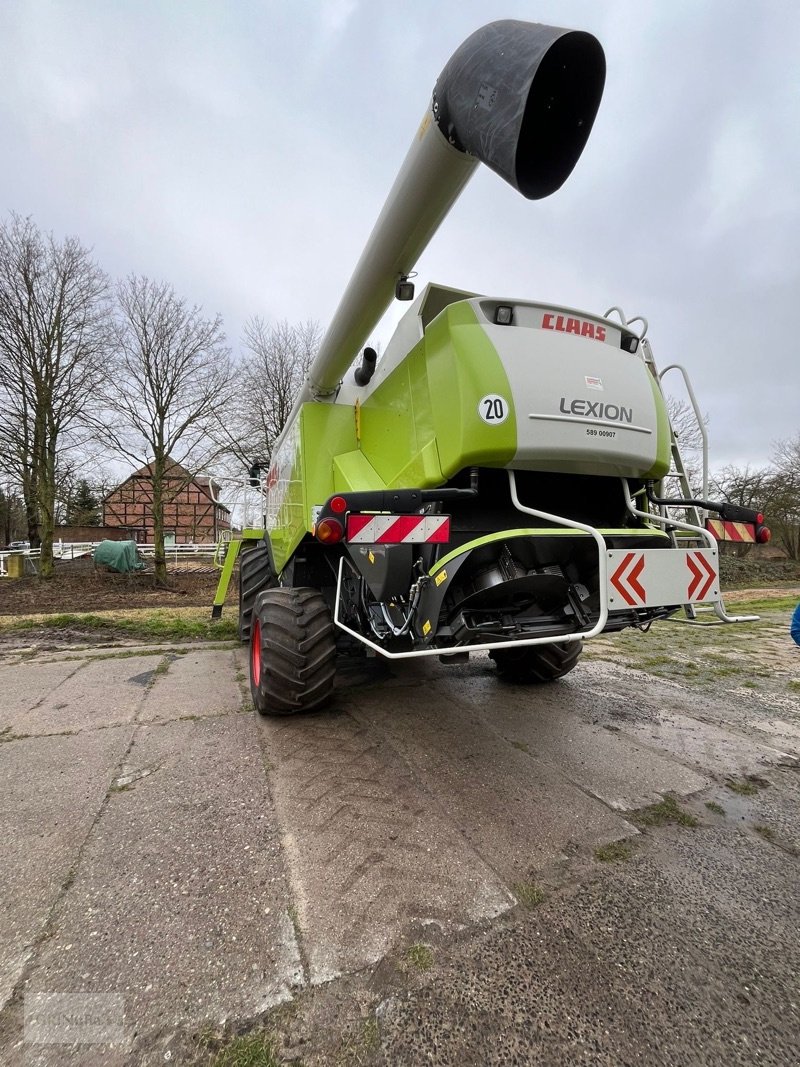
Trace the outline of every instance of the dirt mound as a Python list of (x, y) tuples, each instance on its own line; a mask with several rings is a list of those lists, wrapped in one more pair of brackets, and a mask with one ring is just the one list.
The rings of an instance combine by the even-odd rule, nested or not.
[(800, 583), (800, 562), (782, 558), (772, 559), (760, 557), (753, 554), (740, 558), (723, 552), (720, 557), (720, 571), (723, 588), (740, 587), (754, 588), (758, 587), (767, 588), (780, 583)]
[(0, 583), (0, 615), (21, 615), (37, 613), (78, 613), (127, 608), (211, 606), (215, 594), (219, 572), (215, 569), (170, 571), (167, 589), (155, 587), (152, 572), (142, 572), (125, 575), (96, 571), (90, 561), (79, 561), (57, 568), (52, 580), (44, 581), (31, 577), (15, 580), (3, 579)]

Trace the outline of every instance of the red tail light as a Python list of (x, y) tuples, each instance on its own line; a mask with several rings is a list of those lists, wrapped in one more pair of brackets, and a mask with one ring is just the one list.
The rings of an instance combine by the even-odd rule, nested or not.
[(344, 532), (342, 524), (337, 520), (333, 518), (324, 518), (316, 525), (315, 536), (321, 543), (332, 544), (341, 541)]
[(330, 501), (330, 507), (333, 512), (341, 514), (347, 510), (347, 502), (345, 498), (341, 496), (335, 496)]
[(763, 544), (769, 542), (771, 538), (771, 532), (769, 528), (765, 526), (762, 526), (757, 529), (756, 536), (757, 543)]

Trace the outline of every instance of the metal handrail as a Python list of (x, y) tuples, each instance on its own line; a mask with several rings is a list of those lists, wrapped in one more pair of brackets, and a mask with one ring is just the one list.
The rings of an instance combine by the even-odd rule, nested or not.
[[(718, 555), (717, 542), (707, 529), (653, 512), (647, 512), (637, 509), (634, 505), (627, 479), (621, 479), (627, 508), (631, 515), (668, 527), (685, 530), (706, 541), (710, 549)], [(725, 609), (723, 600), (720, 595), (720, 600), (713, 604), (713, 610), (722, 623), (731, 623), (755, 621), (759, 621), (760, 617), (756, 615), (738, 616), (729, 616)], [(693, 620), (686, 620), (687, 624), (702, 625), (717, 625), (714, 623), (697, 623)], [(663, 505), (667, 507), (681, 507), (680, 501), (673, 505)]]
[(670, 364), (658, 373), (658, 379), (660, 383), (667, 372), (671, 370), (678, 370), (681, 374), (696, 418), (702, 441), (702, 495), (703, 499), (708, 499), (708, 439), (703, 417), (686, 369), (681, 364)]

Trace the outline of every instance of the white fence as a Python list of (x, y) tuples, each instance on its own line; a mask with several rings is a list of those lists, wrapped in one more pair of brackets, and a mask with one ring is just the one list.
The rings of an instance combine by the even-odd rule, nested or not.
[[(165, 557), (168, 562), (177, 563), (190, 557), (202, 557), (212, 561), (216, 558), (221, 564), (226, 546), (219, 546), (214, 542), (165, 545)], [(90, 556), (100, 542), (68, 542), (58, 541), (53, 544), (53, 554), (55, 559), (69, 561)], [(41, 554), (40, 549), (20, 549), (9, 551), (0, 551), (0, 577), (7, 577), (6, 559), (11, 555), (22, 555), (31, 559), (38, 559)], [(142, 557), (150, 558), (154, 557), (155, 548), (154, 544), (137, 544), (137, 551)]]

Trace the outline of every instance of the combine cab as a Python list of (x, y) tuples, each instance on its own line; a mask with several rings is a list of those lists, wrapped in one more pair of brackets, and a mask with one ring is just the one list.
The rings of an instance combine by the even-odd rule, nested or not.
[[(631, 626), (644, 627), (681, 609), (694, 619), (696, 605), (710, 605), (720, 621), (730, 621), (720, 598), (716, 536), (735, 525), (757, 541), (769, 536), (760, 514), (692, 498), (642, 319), (628, 321), (617, 307), (602, 315), (524, 300), (483, 296), (429, 284), (402, 319), (380, 363), (368, 348), (355, 371), (347, 369), (393, 296), (413, 299), (412, 267), (480, 160), (532, 200), (548, 196), (565, 181), (587, 140), (601, 96), (605, 63), (599, 43), (588, 34), (510, 21), (487, 25), (461, 45), (436, 83), (431, 104), (274, 452), (265, 479), (264, 529), (252, 530), (240, 562), (239, 635), (249, 642), (253, 703), (265, 715), (322, 707), (332, 694), (337, 654), (355, 649), (392, 658), (465, 655), (488, 650), (500, 674), (520, 682), (550, 682), (574, 668), (585, 639)], [(229, 551), (214, 611), (220, 613), (240, 544)], [(705, 512), (713, 512), (714, 533), (704, 527)], [(663, 496), (670, 478), (679, 485)]]

